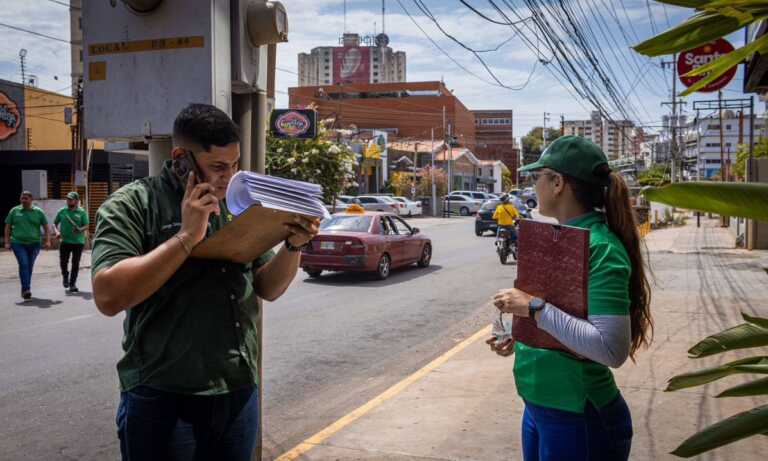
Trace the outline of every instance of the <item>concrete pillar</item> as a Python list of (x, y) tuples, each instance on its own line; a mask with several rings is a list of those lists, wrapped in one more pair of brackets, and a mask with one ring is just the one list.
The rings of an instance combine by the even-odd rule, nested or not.
[(170, 160), (172, 147), (172, 142), (170, 138), (159, 138), (149, 140), (149, 175), (154, 176), (159, 175), (166, 160)]

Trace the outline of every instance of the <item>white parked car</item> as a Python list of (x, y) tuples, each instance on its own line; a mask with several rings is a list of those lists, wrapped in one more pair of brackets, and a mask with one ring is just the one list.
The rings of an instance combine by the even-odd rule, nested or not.
[(344, 201), (337, 199), (335, 203), (335, 210), (333, 205), (329, 203), (324, 203), (325, 208), (327, 209), (329, 213), (345, 212), (350, 203), (345, 203)]
[(461, 190), (457, 191), (453, 191), (449, 194), (452, 196), (460, 195), (466, 197), (470, 199), (480, 201), (482, 205), (482, 203), (493, 198), (489, 193), (478, 191), (472, 191)]
[(422, 206), (421, 202), (409, 200), (408, 198), (400, 196), (394, 196), (393, 199), (397, 201), (406, 205), (404, 210), (401, 210), (401, 214), (409, 217), (422, 215)]

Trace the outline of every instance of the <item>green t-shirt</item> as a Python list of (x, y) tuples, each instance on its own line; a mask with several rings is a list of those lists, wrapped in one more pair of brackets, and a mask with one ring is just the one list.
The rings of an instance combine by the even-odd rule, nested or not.
[(11, 243), (32, 245), (41, 243), (41, 227), (47, 226), (47, 219), (43, 211), (38, 206), (33, 206), (29, 209), (25, 209), (22, 205), (18, 205), (11, 210), (6, 218), (5, 223), (11, 226)]
[[(518, 341), (515, 346), (515, 358), (514, 373), (518, 394), (525, 400), (540, 406), (581, 413), (588, 400), (599, 408), (613, 401), (619, 392), (609, 368), (591, 360), (580, 360), (564, 352), (530, 347)], [(608, 228), (603, 214), (595, 212), (581, 217), (567, 224), (576, 227), (590, 229), (588, 293), (588, 315), (629, 315), (629, 281), (631, 273), (631, 265), (623, 244)]]
[[(129, 390), (139, 385), (148, 385), (158, 389), (184, 394), (213, 395), (226, 393), (258, 384), (257, 362), (259, 353), (257, 325), (261, 310), (261, 303), (254, 290), (252, 270), (266, 263), (274, 255), (271, 250), (252, 263), (239, 264), (226, 261), (188, 258), (170, 279), (155, 293), (138, 305), (127, 310), (124, 322), (123, 355), (117, 365), (121, 390)], [(120, 188), (103, 203), (97, 213), (92, 255), (92, 275), (127, 258), (144, 255), (180, 231), (183, 191), (167, 162), (161, 175), (140, 180)], [(221, 202), (221, 218), (211, 215), (207, 235), (212, 235), (233, 218), (226, 209), (225, 202)]]
[(74, 244), (85, 244), (85, 232), (80, 232), (78, 229), (89, 224), (89, 217), (83, 208), (79, 207), (72, 210), (65, 206), (59, 210), (54, 220), (54, 224), (59, 226), (63, 243)]

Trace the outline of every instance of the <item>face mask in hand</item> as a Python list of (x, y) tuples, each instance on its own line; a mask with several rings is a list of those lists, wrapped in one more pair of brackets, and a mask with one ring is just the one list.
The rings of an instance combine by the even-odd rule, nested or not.
[(490, 346), (491, 350), (502, 356), (508, 356), (514, 353), (514, 339), (512, 335), (512, 319), (505, 320), (503, 317), (503, 313), (499, 312), (499, 316), (494, 321), (492, 325), (492, 336), (485, 342)]

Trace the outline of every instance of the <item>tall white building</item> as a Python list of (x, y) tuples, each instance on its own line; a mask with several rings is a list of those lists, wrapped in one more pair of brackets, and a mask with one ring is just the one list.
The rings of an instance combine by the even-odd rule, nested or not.
[(382, 33), (374, 37), (362, 37), (358, 34), (345, 33), (341, 40), (341, 46), (319, 47), (312, 49), (310, 53), (299, 53), (298, 61), (299, 86), (317, 86), (337, 84), (382, 83), (406, 82), (406, 54), (402, 51), (395, 51), (389, 46), (389, 39), (387, 35)]
[[(736, 154), (739, 144), (749, 145), (750, 121), (749, 115), (744, 115), (741, 119), (737, 113), (727, 110), (724, 114), (722, 121), (723, 129), (723, 141), (721, 146), (720, 133), (721, 122), (718, 116), (713, 116), (701, 118), (686, 125), (684, 137), (684, 158), (688, 166), (687, 172), (694, 179), (705, 179), (716, 175), (721, 169), (721, 154), (727, 165), (734, 165), (736, 161)], [(755, 116), (755, 145), (761, 136), (765, 136), (766, 122), (765, 118)]]
[(563, 125), (564, 135), (575, 135), (587, 138), (599, 146), (611, 160), (628, 157), (637, 153), (634, 141), (635, 137), (635, 127), (633, 122), (626, 120), (619, 120), (611, 121), (603, 118), (598, 111), (593, 111), (589, 120), (564, 120)]
[(72, 93), (73, 97), (77, 97), (77, 91), (78, 83), (83, 77), (83, 50), (82, 43), (83, 39), (82, 24), (82, 0), (70, 0), (70, 19), (71, 65)]

